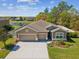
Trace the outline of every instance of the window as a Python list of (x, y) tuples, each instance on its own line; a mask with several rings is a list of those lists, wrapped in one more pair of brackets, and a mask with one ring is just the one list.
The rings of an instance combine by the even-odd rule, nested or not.
[(56, 32), (55, 37), (57, 39), (63, 39), (64, 37), (64, 33), (62, 32)]

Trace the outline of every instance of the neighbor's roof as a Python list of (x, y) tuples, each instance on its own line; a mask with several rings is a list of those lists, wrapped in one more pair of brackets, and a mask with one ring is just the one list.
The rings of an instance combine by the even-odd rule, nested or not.
[(0, 17), (0, 21), (7, 20), (10, 18), (4, 17)]

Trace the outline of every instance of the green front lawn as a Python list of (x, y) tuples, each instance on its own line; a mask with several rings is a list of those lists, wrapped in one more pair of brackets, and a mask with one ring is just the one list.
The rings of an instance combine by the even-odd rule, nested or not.
[[(4, 48), (4, 43), (2, 42), (4, 41), (0, 41), (0, 48), (2, 48), (4, 49), (0, 50), (0, 58), (5, 58), (7, 55), (11, 50)], [(17, 43), (16, 42), (15, 39), (11, 38), (10, 38), (6, 40), (6, 45), (13, 44)]]
[(74, 38), (72, 39), (76, 42), (71, 44), (73, 44), (73, 46), (69, 48), (60, 48), (52, 47), (48, 45), (48, 51), (50, 59), (79, 59), (79, 38)]

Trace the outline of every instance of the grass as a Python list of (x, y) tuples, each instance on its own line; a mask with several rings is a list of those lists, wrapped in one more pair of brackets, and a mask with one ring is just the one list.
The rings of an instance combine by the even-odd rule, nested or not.
[(16, 23), (17, 25), (13, 25), (14, 29), (17, 29), (21, 27), (20, 25), (17, 24), (21, 23), (22, 23), (27, 25), (35, 21), (12, 21), (11, 19), (10, 23)]
[(22, 26), (15, 25), (17, 26), (13, 26), (15, 30), (16, 29), (17, 29), (21, 27)]
[(48, 45), (48, 51), (50, 59), (79, 59), (79, 38), (75, 38), (71, 39), (75, 41), (75, 43), (71, 43), (75, 45), (70, 48), (66, 48), (64, 49), (51, 47)]
[(0, 50), (0, 58), (5, 58), (10, 51), (5, 49), (6, 50)]
[[(9, 50), (5, 48), (4, 47), (4, 45), (3, 41), (0, 41), (0, 48), (4, 48), (4, 49), (0, 50), (0, 58), (5, 58), (10, 51), (11, 50)], [(11, 44), (15, 44), (15, 39), (11, 38), (10, 38), (6, 40), (6, 45)]]
[(35, 21), (12, 21), (12, 20), (9, 22), (13, 22), (19, 24), (17, 23), (22, 23), (29, 24)]
[(0, 48), (3, 48), (4, 46), (3, 42), (1, 40), (0, 42)]

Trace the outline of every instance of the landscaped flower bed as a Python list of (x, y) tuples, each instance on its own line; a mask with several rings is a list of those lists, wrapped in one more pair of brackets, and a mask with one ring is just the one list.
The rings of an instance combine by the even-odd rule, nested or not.
[(54, 41), (48, 45), (52, 47), (64, 48), (68, 48), (74, 45), (72, 44), (74, 43), (71, 43), (63, 41)]

